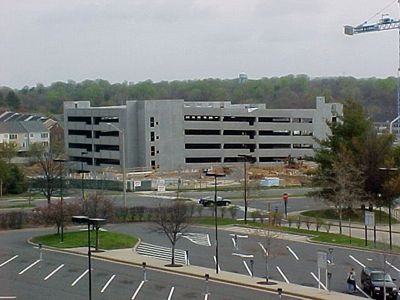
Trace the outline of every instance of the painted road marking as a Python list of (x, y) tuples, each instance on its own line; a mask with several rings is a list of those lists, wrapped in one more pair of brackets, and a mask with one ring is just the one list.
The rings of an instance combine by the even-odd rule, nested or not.
[(64, 264), (62, 264), (54, 270), (44, 278), (45, 282), (47, 280), (52, 276), (63, 267), (64, 267)]
[(400, 269), (399, 269), (390, 263), (391, 262), (386, 261), (384, 262), (398, 272), (400, 272)]
[(365, 268), (365, 265), (363, 264), (351, 255), (349, 255), (350, 258), (357, 263), (362, 267)]
[(264, 246), (261, 242), (258, 242), (258, 244), (261, 248), (264, 253), (264, 255), (267, 255), (268, 257), (268, 253)]
[(244, 254), (236, 253), (232, 253), (233, 256), (238, 256), (244, 258), (254, 258), (254, 255), (250, 254)]
[(248, 235), (241, 235), (235, 234), (231, 234), (229, 235), (234, 237), (236, 235), (237, 238), (248, 238)]
[(213, 256), (214, 260), (214, 265), (216, 265), (217, 265), (218, 270), (219, 273), (221, 271), (219, 263), (218, 266), (217, 264), (216, 256)]
[(204, 297), (204, 300), (208, 300), (208, 298), (209, 294), (206, 293)]
[(285, 275), (282, 271), (279, 266), (276, 266), (277, 269), (280, 274), (286, 282), (286, 283), (290, 283), (286, 276)]
[(19, 271), (19, 275), (21, 275), (37, 264), (42, 260), (37, 260), (30, 265), (20, 272)]
[(89, 271), (89, 269), (86, 269), (71, 285), (71, 286), (75, 286), (78, 282), (78, 281), (84, 277)]
[(15, 296), (0, 296), (0, 299), (17, 299), (17, 297)]
[(141, 281), (141, 282), (133, 295), (131, 299), (132, 300), (134, 300), (142, 287), (144, 283), (144, 281)]
[(104, 292), (112, 281), (116, 276), (115, 274), (113, 275), (112, 275), (105, 285), (103, 287), (101, 291), (99, 292), (103, 293), (104, 293)]
[(289, 250), (289, 251), (294, 257), (296, 260), (300, 260), (299, 259), (295, 252), (288, 246), (285, 247)]
[(237, 245), (235, 240), (232, 236), (232, 239), (231, 239), (234, 247), (236, 250), (237, 246)]
[(0, 267), (2, 267), (18, 257), (18, 255), (15, 255), (15, 256), (9, 259), (1, 264), (0, 263)]
[(168, 297), (167, 300), (171, 300), (175, 287), (171, 287), (171, 289)]
[(369, 295), (364, 292), (357, 284), (356, 286), (357, 290), (361, 292), (366, 298), (371, 299), (372, 299)]
[(252, 276), (253, 275), (251, 271), (246, 262), (247, 261), (243, 261), (243, 263), (246, 269), (250, 276)]
[(183, 237), (194, 243), (198, 245), (205, 246), (211, 246), (211, 244), (210, 239), (208, 234), (200, 233), (185, 233), (181, 235)]
[(320, 287), (321, 285), (323, 289), (327, 290), (326, 286), (323, 284), (313, 272), (310, 272), (310, 273), (317, 282), (318, 284), (319, 282)]
[[(172, 249), (167, 247), (164, 247), (152, 244), (144, 243), (140, 243), (140, 245), (136, 248), (136, 252), (141, 255), (147, 256), (160, 259), (162, 260), (171, 261), (171, 255)], [(175, 249), (175, 262), (181, 264), (187, 264), (187, 262), (186, 251), (178, 249)]]

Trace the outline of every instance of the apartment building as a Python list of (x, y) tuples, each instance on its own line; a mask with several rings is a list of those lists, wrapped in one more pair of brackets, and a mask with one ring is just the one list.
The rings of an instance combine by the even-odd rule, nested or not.
[(123, 149), (125, 149), (125, 166), (129, 169), (138, 167), (163, 169), (206, 168), (215, 165), (238, 163), (242, 154), (251, 155), (259, 164), (281, 161), (288, 157), (301, 158), (314, 155), (314, 151), (317, 146), (315, 139), (325, 139), (330, 132), (327, 122), (337, 122), (337, 117), (343, 114), (343, 106), (338, 103), (325, 103), (324, 97), (316, 97), (316, 109), (269, 109), (263, 104), (233, 104), (229, 101), (215, 102), (192, 102), (181, 100), (132, 100), (121, 106), (91, 107), (89, 101), (64, 102), (65, 142), (66, 152), (71, 159), (83, 164), (86, 170), (93, 170), (115, 166), (121, 166), (123, 162)]
[(30, 146), (35, 143), (39, 143), (43, 145), (48, 148), (50, 144), (50, 137), (49, 130), (44, 126), (42, 121), (38, 120), (32, 121), (14, 121), (0, 122), (0, 143), (15, 143), (17, 146), (17, 152), (24, 152), (28, 151)]

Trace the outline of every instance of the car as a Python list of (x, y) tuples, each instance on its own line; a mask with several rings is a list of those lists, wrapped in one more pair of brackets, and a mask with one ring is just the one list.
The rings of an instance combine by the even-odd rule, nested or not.
[[(213, 206), (214, 204), (214, 197), (212, 196), (205, 196), (207, 197), (199, 198), (201, 199), (197, 202), (205, 207), (209, 206)], [(227, 206), (231, 204), (231, 201), (218, 196), (217, 199), (217, 206)]]
[(374, 299), (384, 299), (384, 286), (386, 289), (386, 299), (397, 299), (398, 295), (398, 290), (390, 275), (383, 270), (378, 268), (368, 267), (364, 267), (361, 273), (361, 285), (362, 289)]

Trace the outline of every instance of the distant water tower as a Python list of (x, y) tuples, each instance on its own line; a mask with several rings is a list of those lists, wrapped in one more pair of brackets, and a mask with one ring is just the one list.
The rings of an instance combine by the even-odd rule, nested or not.
[(248, 77), (246, 73), (242, 72), (240, 73), (239, 74), (239, 83), (243, 83), (247, 81), (248, 79)]

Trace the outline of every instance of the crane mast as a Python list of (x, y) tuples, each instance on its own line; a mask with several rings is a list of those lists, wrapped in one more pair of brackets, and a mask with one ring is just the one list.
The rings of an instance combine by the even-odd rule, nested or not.
[[(391, 18), (388, 14), (383, 14), (380, 20), (375, 23), (371, 23), (365, 22), (357, 26), (352, 26), (348, 25), (344, 26), (344, 33), (351, 36), (352, 35), (366, 33), (393, 30), (393, 29), (398, 30), (398, 57), (397, 80), (397, 114), (395, 119), (390, 122), (390, 126), (389, 130), (392, 134), (392, 128), (393, 124), (398, 122), (400, 119), (400, 20)], [(400, 10), (400, 0), (398, 0), (399, 8)], [(397, 139), (399, 139), (397, 133), (396, 135)]]

